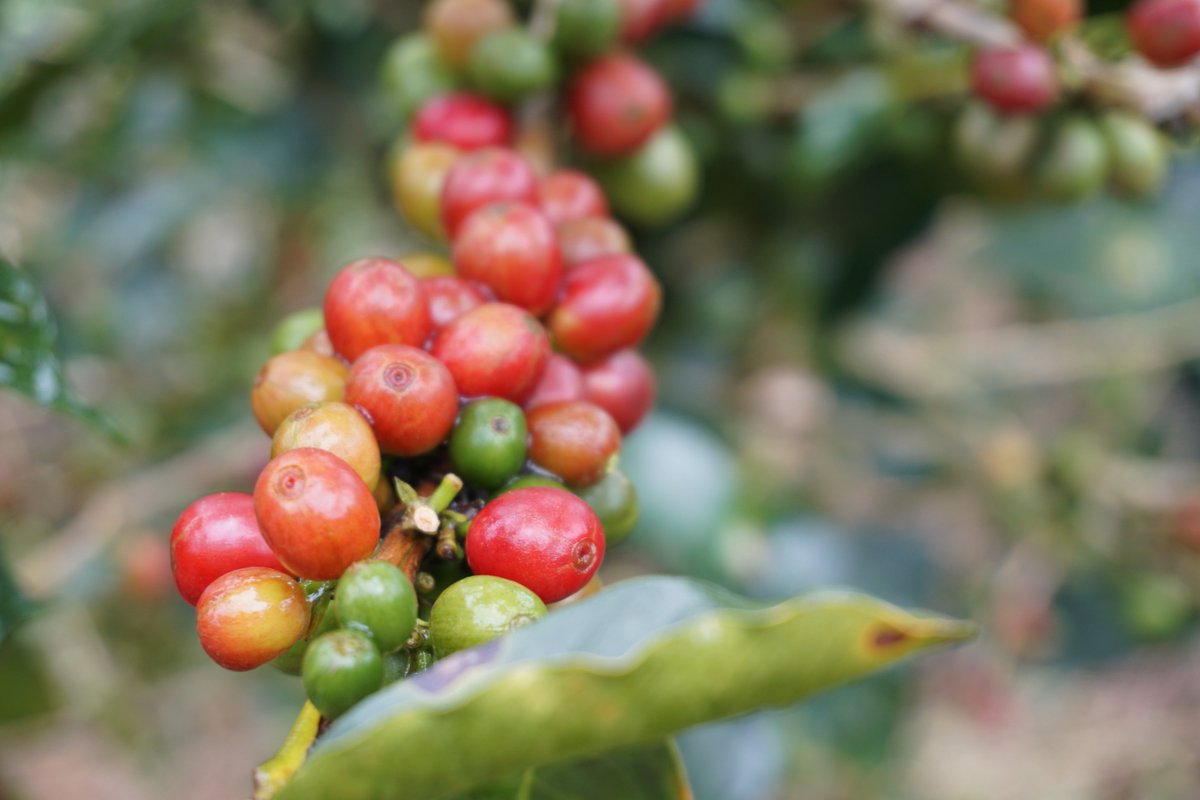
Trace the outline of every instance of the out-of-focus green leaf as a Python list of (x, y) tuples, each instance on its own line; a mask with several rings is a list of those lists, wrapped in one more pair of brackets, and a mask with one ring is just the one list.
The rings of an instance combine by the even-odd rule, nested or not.
[(4, 641), (12, 631), (25, 617), (29, 610), (29, 605), (20, 592), (10, 572), (2, 550), (0, 552), (0, 644)]
[(793, 148), (796, 169), (801, 177), (818, 181), (830, 178), (873, 151), (876, 138), (892, 101), (888, 82), (878, 70), (864, 68), (847, 73), (811, 100), (806, 108)]
[(286, 800), (337, 797), (347, 800), (394, 797), (398, 790), (412, 797), (446, 797), (510, 775), (522, 768), (593, 756), (614, 748), (654, 742), (679, 729), (763, 707), (787, 705), (823, 689), (875, 671), (912, 652), (967, 637), (972, 626), (942, 617), (913, 614), (866, 596), (839, 592), (817, 594), (764, 607), (711, 585), (687, 579), (659, 577), (628, 581), (487, 645), (455, 654), (419, 675), (386, 688), (336, 721), (310, 754), (307, 762), (278, 796)]

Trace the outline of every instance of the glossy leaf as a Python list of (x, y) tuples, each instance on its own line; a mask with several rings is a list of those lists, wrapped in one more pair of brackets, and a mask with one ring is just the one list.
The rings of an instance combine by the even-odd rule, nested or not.
[(657, 741), (678, 729), (760, 708), (791, 704), (815, 692), (877, 670), (915, 651), (970, 636), (971, 625), (939, 617), (913, 614), (866, 596), (840, 592), (820, 593), (765, 607), (708, 584), (681, 578), (654, 577), (627, 581), (489, 644), (453, 655), (421, 674), (388, 687), (335, 722), (279, 797), (289, 800), (338, 796), (344, 800), (393, 797), (398, 789), (412, 797), (447, 797), (508, 776), (521, 769), (592, 756), (612, 749)]

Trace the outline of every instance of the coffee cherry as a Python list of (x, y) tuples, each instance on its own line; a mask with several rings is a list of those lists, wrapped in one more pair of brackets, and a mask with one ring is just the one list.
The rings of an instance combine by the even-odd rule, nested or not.
[(541, 378), (531, 394), (526, 398), (523, 407), (528, 410), (553, 402), (585, 399), (583, 375), (580, 369), (569, 359), (557, 353), (551, 353)]
[(627, 538), (636, 525), (639, 509), (636, 489), (632, 481), (621, 471), (613, 469), (598, 482), (578, 490), (575, 493), (592, 508), (601, 522), (605, 536), (606, 544), (610, 546), (620, 542)]
[(466, 554), (469, 566), (478, 575), (492, 575), (514, 581), (531, 590), (545, 603), (557, 602), (581, 589), (596, 572), (604, 556), (605, 540), (599, 519), (586, 502), (566, 491), (552, 488), (525, 488), (505, 493), (488, 503), (473, 520), (466, 541)]
[(976, 54), (971, 66), (971, 81), (974, 92), (982, 99), (1002, 112), (1019, 113), (1035, 112), (1046, 108), (1058, 99), (1059, 83), (1054, 63), (1047, 51), (1038, 45), (1023, 44), (1017, 46), (983, 49)]
[(434, 253), (422, 252), (405, 254), (399, 261), (413, 276), (423, 279), (446, 276), (452, 276), (456, 274), (454, 266), (448, 258)]
[(324, 634), (310, 643), (304, 657), (302, 669), (302, 682), (308, 698), (324, 717), (334, 719), (362, 700), (382, 687), (384, 675), (382, 656), (368, 636), (360, 631), (343, 629)]
[(299, 583), (310, 605), (311, 619), (305, 635), (288, 649), (270, 662), (272, 667), (286, 674), (300, 676), (303, 659), (310, 641), (327, 632), (336, 629), (338, 625), (332, 602), (334, 582), (328, 581), (319, 581), (303, 580)]
[(554, 172), (542, 179), (539, 185), (539, 193), (541, 209), (550, 222), (557, 227), (568, 221), (590, 217), (605, 217), (609, 214), (608, 204), (602, 189), (590, 176), (577, 170), (562, 169)]
[(538, 316), (552, 307), (557, 296), (562, 276), (562, 263), (553, 226), (542, 213), (532, 206), (522, 203), (496, 203), (482, 207), (467, 218), (459, 230), (454, 245), (454, 260), (462, 277), (482, 283), (490, 288), (501, 301), (518, 306)]
[(1193, 60), (1200, 51), (1200, 0), (1139, 0), (1129, 9), (1127, 21), (1130, 37), (1136, 49), (1149, 61), (1157, 66), (1167, 68), (1181, 66)]
[(564, 265), (568, 269), (595, 258), (632, 252), (632, 246), (628, 235), (618, 222), (607, 218), (592, 217), (565, 222), (557, 226), (556, 231)]
[(513, 151), (500, 148), (485, 148), (465, 155), (456, 161), (446, 176), (441, 195), (441, 208), (444, 227), (451, 237), (455, 237), (459, 227), (473, 211), (486, 205), (504, 201), (524, 202), (533, 205), (537, 204), (537, 177), (528, 163)]
[(320, 308), (310, 308), (294, 312), (288, 315), (276, 326), (272, 335), (272, 352), (274, 355), (302, 348), (307, 339), (324, 328), (324, 317)]
[(501, 490), (496, 493), (497, 497), (503, 494), (519, 489), (526, 488), (539, 487), (566, 490), (566, 486), (560, 481), (541, 475), (518, 475), (503, 486)]
[(265, 567), (283, 571), (284, 567), (263, 538), (254, 511), (253, 498), (250, 494), (229, 492), (210, 495), (197, 500), (187, 507), (176, 521), (170, 537), (171, 566), (176, 586), (184, 600), (194, 606), (205, 588), (222, 575), (246, 567)]
[(436, 241), (443, 241), (448, 237), (442, 222), (442, 191), (447, 174), (460, 155), (460, 151), (450, 145), (437, 143), (406, 145), (391, 162), (390, 177), (394, 204), (408, 222), (418, 231)]
[(470, 54), (478, 42), (491, 33), (514, 25), (513, 13), (505, 0), (435, 0), (428, 6), (424, 19), (425, 28), (434, 41), (442, 57), (452, 66), (460, 69), (466, 66)]
[(654, 371), (646, 360), (637, 351), (626, 349), (614, 354), (583, 371), (584, 394), (586, 399), (607, 411), (618, 425), (623, 434), (630, 432), (639, 424), (653, 406), (656, 398), (657, 387)]
[(339, 401), (306, 405), (287, 417), (277, 429), (272, 440), (271, 454), (273, 458), (291, 450), (309, 447), (325, 450), (342, 459), (360, 476), (369, 489), (374, 489), (380, 478), (381, 460), (379, 447), (371, 428), (365, 417), (351, 406)]
[(337, 353), (352, 361), (372, 347), (385, 344), (423, 345), (432, 330), (427, 297), (420, 281), (397, 262), (380, 258), (357, 260), (342, 268), (328, 287), (324, 301), (326, 329)]
[(314, 448), (301, 448), (284, 453), (271, 460), (259, 476), (254, 493), (255, 512), (264, 538), (288, 570), (304, 578), (327, 580), (337, 579), (349, 565), (368, 556), (375, 550), (380, 534), (380, 515), (370, 490), (354, 470), (344, 461), (327, 451)]
[(335, 609), (338, 620), (343, 627), (358, 630), (367, 634), (382, 653), (389, 653), (403, 646), (412, 634), (417, 622), (417, 600), (415, 590), (404, 572), (386, 561), (365, 561), (350, 565), (337, 584)]
[(622, 19), (621, 40), (627, 43), (635, 44), (646, 40), (658, 32), (668, 22), (669, 0), (620, 0), (622, 8)]
[(1143, 197), (1151, 194), (1160, 187), (1165, 178), (1169, 164), (1169, 155), (1162, 135), (1141, 117), (1129, 113), (1110, 112), (1101, 119), (1100, 126), (1108, 147), (1110, 171), (1110, 179), (1117, 190), (1134, 197)]
[(953, 142), (958, 162), (980, 188), (992, 196), (1019, 197), (1028, 194), (1030, 178), (1030, 164), (1038, 142), (1040, 128), (1037, 118), (1026, 115), (1001, 115), (985, 103), (971, 103), (964, 110), (955, 126)]
[(700, 6), (701, 0), (666, 0), (667, 8), (665, 14), (668, 23), (678, 22), (686, 19), (692, 16)]
[(488, 297), (475, 285), (465, 279), (449, 276), (437, 276), (423, 280), (423, 284), (429, 301), (429, 308), (434, 329), (441, 329), (465, 313), (488, 301)]
[(338, 359), (305, 350), (297, 350), (279, 354), (269, 359), (256, 376), (251, 395), (251, 404), (254, 415), (262, 428), (268, 435), (273, 435), (280, 423), (295, 410), (309, 403), (342, 400), (348, 371), (347, 366)]
[(389, 48), (384, 57), (381, 73), (381, 83), (386, 97), (402, 118), (406, 118), (431, 98), (453, 91), (457, 82), (452, 70), (442, 58), (432, 38), (423, 34), (411, 34), (398, 40)]
[(467, 72), (471, 84), (487, 96), (504, 103), (514, 103), (536, 92), (549, 88), (557, 78), (557, 66), (547, 45), (522, 26), (495, 31), (486, 36), (475, 45), (468, 59)]
[(553, 38), (553, 45), (563, 56), (578, 61), (593, 59), (612, 49), (621, 29), (621, 11), (620, 0), (562, 0), (557, 5)]
[(671, 114), (672, 104), (669, 90), (657, 71), (630, 54), (613, 54), (594, 61), (578, 73), (569, 86), (567, 101), (572, 127), (581, 147), (589, 152), (603, 156), (619, 156), (631, 153), (649, 140), (667, 121)]
[(608, 470), (620, 447), (621, 438), (619, 428), (608, 413), (594, 404), (582, 401), (566, 401), (537, 407), (528, 413), (527, 420), (530, 436), (529, 456), (534, 463), (559, 477), (572, 486), (587, 486), (599, 480)]
[(444, 365), (424, 351), (404, 345), (384, 345), (367, 351), (353, 364), (347, 385), (346, 402), (358, 408), (368, 419), (383, 452), (403, 456), (419, 455), (435, 448), (450, 432), (457, 414), (458, 396), (454, 378)]
[(434, 604), (430, 614), (430, 637), (437, 655), (443, 658), (456, 652), (483, 644), (511, 631), (529, 624), (546, 615), (546, 606), (533, 592), (518, 583), (493, 576), (475, 575), (459, 580), (445, 589)]
[(1076, 117), (1067, 120), (1053, 135), (1049, 145), (1036, 164), (1035, 175), (1038, 189), (1043, 196), (1061, 202), (1076, 202), (1096, 194), (1103, 186), (1107, 178), (1108, 156), (1104, 140), (1096, 126), (1087, 119)]
[(310, 619), (309, 604), (299, 584), (289, 576), (276, 570), (262, 567), (247, 567), (227, 573), (213, 581), (200, 596), (196, 606), (198, 635), (201, 646), (216, 663), (229, 670), (246, 671), (265, 664), (287, 650), (306, 633)]
[(520, 471), (526, 459), (527, 445), (527, 430), (524, 414), (517, 405), (499, 398), (486, 398), (469, 402), (463, 409), (449, 441), (449, 452), (454, 471), (469, 484), (488, 489), (498, 488)]
[(335, 352), (326, 330), (322, 327), (321, 329), (313, 333), (305, 339), (303, 341), (298, 349), (309, 351), (322, 355), (332, 357), (337, 356)]
[(489, 303), (480, 306), (457, 319), (439, 333), (432, 347), (432, 353), (449, 371), (460, 394), (468, 398), (489, 396), (502, 398), (519, 403), (533, 390), (541, 376), (550, 352), (549, 341), (545, 331), (535, 318), (515, 306), (498, 303)]
[(512, 141), (512, 123), (507, 111), (484, 97), (466, 92), (461, 92), (435, 97), (422, 106), (413, 121), (413, 135), (419, 142), (442, 142), (465, 152), (491, 146), (508, 147)]
[(1078, 23), (1083, 14), (1083, 0), (1010, 0), (1009, 14), (1014, 23), (1023, 30), (1028, 37), (1037, 42), (1045, 42)]
[(575, 267), (567, 272), (563, 285), (563, 297), (548, 317), (548, 326), (560, 351), (582, 363), (593, 363), (619, 350), (637, 345), (651, 328), (658, 314), (661, 300), (661, 292), (658, 283), (647, 267), (635, 256), (619, 255), (595, 259)]
[(658, 226), (674, 220), (691, 206), (697, 194), (699, 185), (699, 171), (692, 147), (675, 126), (666, 126), (660, 130), (645, 144), (627, 157), (597, 167), (597, 175), (615, 210), (628, 220), (641, 225)]

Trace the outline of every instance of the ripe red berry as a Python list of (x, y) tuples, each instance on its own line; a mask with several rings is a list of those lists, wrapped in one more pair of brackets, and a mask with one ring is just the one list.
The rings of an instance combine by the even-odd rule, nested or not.
[(597, 405), (584, 401), (564, 401), (540, 406), (527, 412), (526, 421), (530, 437), (529, 456), (534, 463), (558, 476), (571, 486), (588, 486), (603, 477), (620, 447), (621, 439), (620, 430), (611, 416)]
[(555, 602), (573, 594), (587, 584), (602, 562), (606, 543), (600, 521), (585, 501), (562, 489), (535, 487), (507, 492), (486, 505), (473, 520), (466, 544), (467, 562), (474, 573), (505, 578), (525, 586), (547, 603)]
[(581, 147), (590, 152), (604, 156), (618, 156), (632, 153), (668, 121), (672, 108), (671, 94), (661, 76), (652, 68), (634, 56), (627, 54), (613, 54), (594, 61), (578, 73), (568, 89), (568, 108), (573, 129)]
[(676, 22), (681, 21), (693, 15), (700, 5), (701, 0), (667, 0), (667, 7), (666, 16), (668, 22)]
[(435, 276), (422, 280), (428, 299), (434, 329), (441, 329), (468, 311), (488, 301), (489, 297), (474, 284), (462, 278), (450, 276)]
[(609, 207), (603, 191), (595, 180), (586, 174), (577, 170), (564, 169), (558, 170), (543, 178), (539, 186), (541, 210), (553, 225), (558, 226), (568, 221), (590, 217), (606, 217), (609, 213)]
[(599, 257), (632, 252), (632, 246), (628, 235), (619, 223), (609, 218), (591, 217), (565, 222), (556, 227), (556, 231), (565, 268), (570, 269), (579, 264)]
[(642, 261), (630, 255), (617, 255), (592, 260), (569, 270), (564, 281), (563, 296), (548, 318), (548, 326), (559, 350), (581, 363), (592, 363), (619, 350), (637, 345), (649, 331), (658, 315), (661, 299), (661, 291), (657, 281)]
[(361, 478), (346, 462), (327, 451), (315, 448), (298, 448), (279, 455), (266, 466), (256, 482), (254, 497), (255, 512), (264, 538), (285, 566), (299, 577), (317, 580), (331, 580), (339, 577), (348, 565), (371, 555), (379, 541), (380, 517), (373, 495)]
[(288, 575), (273, 569), (258, 567), (248, 567), (225, 574), (208, 586), (197, 601), (197, 634), (202, 647), (215, 662), (226, 669), (241, 671), (253, 669), (272, 660), (296, 643), (306, 632), (310, 622), (311, 608), (300, 585)]
[(331, 283), (325, 295), (324, 310), (327, 332), (336, 351), (351, 362), (372, 347), (383, 344), (405, 344), (421, 346), (432, 331), (427, 297), (420, 281), (397, 262), (379, 257), (356, 261), (342, 268)]
[(553, 352), (549, 357), (541, 378), (532, 392), (525, 400), (524, 407), (527, 411), (545, 404), (562, 401), (585, 399), (583, 375), (580, 369), (570, 359)]
[(1032, 39), (1039, 42), (1046, 42), (1061, 32), (1077, 23), (1082, 16), (1083, 6), (1082, 0), (1012, 0), (1009, 7), (1009, 14), (1014, 23)]
[(413, 135), (418, 141), (447, 143), (464, 151), (469, 151), (491, 146), (509, 146), (512, 140), (512, 124), (508, 112), (501, 106), (479, 95), (464, 92), (438, 96), (426, 102), (417, 113), (413, 121)]
[(525, 203), (496, 203), (482, 207), (469, 216), (459, 230), (454, 246), (454, 260), (461, 276), (488, 286), (500, 300), (520, 307), (538, 316), (552, 307), (557, 296), (562, 276), (562, 262), (553, 226), (539, 210)]
[(342, 400), (348, 369), (344, 363), (336, 358), (308, 350), (297, 350), (279, 354), (269, 359), (257, 374), (251, 394), (252, 411), (263, 430), (272, 436), (284, 419), (297, 409), (311, 403)]
[(656, 34), (669, 20), (671, 5), (670, 0), (620, 0), (622, 15), (621, 40), (631, 44), (641, 42)]
[(382, 345), (365, 352), (352, 366), (347, 386), (345, 401), (356, 407), (367, 417), (384, 452), (404, 456), (420, 455), (436, 447), (451, 432), (458, 409), (458, 391), (450, 371), (438, 360), (422, 350), (404, 345)]
[(488, 147), (466, 154), (457, 160), (446, 175), (442, 188), (441, 205), (444, 228), (453, 240), (459, 227), (471, 213), (482, 206), (501, 201), (517, 201), (537, 205), (537, 177), (532, 168), (520, 155), (508, 149)]
[(653, 369), (643, 356), (635, 350), (627, 349), (618, 352), (582, 372), (586, 399), (607, 411), (617, 423), (622, 433), (626, 434), (638, 425), (654, 405), (657, 392), (656, 378)]
[(1059, 83), (1053, 59), (1042, 46), (1023, 44), (1016, 46), (980, 50), (976, 55), (971, 65), (971, 81), (975, 93), (998, 110), (1006, 112), (1034, 112), (1049, 106), (1058, 99)]
[(432, 353), (449, 371), (460, 394), (465, 397), (499, 397), (519, 403), (533, 390), (541, 376), (550, 353), (549, 341), (545, 330), (535, 318), (515, 306), (499, 303), (488, 303), (468, 312), (441, 331), (432, 346)]
[(172, 530), (170, 541), (171, 564), (176, 586), (184, 600), (194, 606), (207, 586), (222, 575), (246, 567), (267, 567), (281, 571), (285, 569), (263, 538), (255, 514), (252, 494), (230, 492), (215, 494), (200, 498), (187, 507), (177, 520)]
[(1200, 51), (1200, 0), (1139, 0), (1130, 9), (1128, 15), (1128, 28), (1135, 48), (1149, 61), (1157, 66), (1169, 68), (1183, 65), (1195, 58)]

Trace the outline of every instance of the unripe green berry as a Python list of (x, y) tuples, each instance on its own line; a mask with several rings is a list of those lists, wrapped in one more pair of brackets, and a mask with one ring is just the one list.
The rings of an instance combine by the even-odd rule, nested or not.
[(403, 646), (410, 636), (416, 624), (417, 616), (417, 600), (414, 588), (402, 570), (385, 561), (373, 560), (357, 562), (348, 567), (336, 586), (336, 615), (342, 626), (362, 632), (369, 636), (382, 653), (389, 653)]
[(500, 487), (521, 469), (526, 459), (528, 437), (525, 416), (519, 406), (498, 397), (471, 401), (465, 406), (450, 436), (449, 452), (455, 472), (469, 484), (489, 489)]
[(299, 349), (309, 337), (324, 328), (324, 317), (321, 308), (308, 308), (291, 313), (282, 319), (276, 326), (272, 335), (272, 353), (276, 355), (285, 352)]
[(515, 102), (533, 93), (550, 87), (557, 78), (557, 67), (553, 56), (546, 44), (523, 28), (515, 27), (500, 30), (488, 35), (472, 49), (467, 66), (467, 73), (472, 85), (485, 95), (504, 103)]
[(303, 662), (302, 677), (304, 687), (310, 701), (327, 718), (335, 718), (382, 686), (384, 674), (382, 656), (368, 636), (360, 631), (343, 629), (326, 633), (310, 643)]
[(533, 622), (545, 615), (547, 611), (545, 604), (530, 590), (513, 581), (492, 576), (475, 575), (464, 579), (450, 586), (440, 595), (430, 614), (430, 635), (435, 652), (441, 657), (485, 643), (514, 629)]
[(610, 546), (624, 540), (632, 531), (638, 519), (638, 501), (636, 489), (632, 481), (623, 473), (614, 468), (598, 482), (574, 492), (592, 507), (603, 526), (606, 544)]

